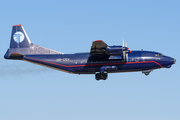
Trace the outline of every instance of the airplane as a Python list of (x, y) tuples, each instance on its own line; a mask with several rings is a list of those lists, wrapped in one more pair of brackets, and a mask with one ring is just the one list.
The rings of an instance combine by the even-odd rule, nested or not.
[(100, 40), (93, 41), (90, 51), (85, 53), (66, 54), (53, 50), (31, 43), (31, 42), (26, 32), (21, 24), (17, 25), (13, 25), (12, 30), (11, 39), (9, 48), (4, 56), (5, 59), (21, 60), (33, 63), (52, 68), (62, 71), (70, 73), (79, 74), (95, 74), (95, 80), (106, 80), (108, 77), (108, 73), (131, 72), (141, 71), (143, 74), (147, 75), (151, 72), (156, 69), (165, 68), (170, 68), (176, 61), (174, 58), (166, 56), (158, 52), (150, 51), (139, 50), (139, 51), (134, 50), (130, 51), (128, 47), (124, 45), (124, 37), (122, 46), (108, 46), (104, 41)]

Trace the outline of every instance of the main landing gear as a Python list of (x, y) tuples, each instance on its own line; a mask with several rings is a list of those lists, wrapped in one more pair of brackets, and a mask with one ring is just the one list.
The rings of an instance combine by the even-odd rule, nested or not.
[(97, 80), (102, 80), (100, 79), (105, 80), (106, 80), (108, 76), (108, 74), (103, 72), (99, 72), (101, 73), (96, 73), (95, 76), (96, 81)]

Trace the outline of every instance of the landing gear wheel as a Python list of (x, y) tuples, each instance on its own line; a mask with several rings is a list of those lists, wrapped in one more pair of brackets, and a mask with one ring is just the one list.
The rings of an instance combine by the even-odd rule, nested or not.
[(102, 79), (105, 80), (106, 80), (108, 76), (107, 73), (102, 73)]
[(95, 75), (95, 79), (98, 80), (102, 79), (101, 78), (101, 74), (100, 73), (96, 73)]
[(149, 74), (149, 72), (144, 73), (147, 77)]
[(100, 79), (106, 80), (108, 76), (107, 73), (102, 73), (104, 72), (100, 73), (96, 73), (95, 75), (95, 79), (97, 80), (101, 80)]

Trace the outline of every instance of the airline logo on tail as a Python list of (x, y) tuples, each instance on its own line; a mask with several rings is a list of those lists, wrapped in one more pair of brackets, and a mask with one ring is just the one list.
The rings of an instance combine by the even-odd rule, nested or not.
[(24, 39), (25, 37), (23, 33), (18, 31), (19, 32), (14, 33), (13, 38), (16, 43), (21, 43)]

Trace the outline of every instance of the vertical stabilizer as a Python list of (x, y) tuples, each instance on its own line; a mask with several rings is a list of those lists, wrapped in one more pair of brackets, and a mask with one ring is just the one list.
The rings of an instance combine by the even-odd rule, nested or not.
[(11, 39), (10, 48), (26, 48), (30, 47), (31, 43), (31, 42), (26, 32), (21, 24), (19, 25), (14, 25), (12, 29)]
[(42, 54), (40, 55), (55, 54), (63, 54), (63, 53), (52, 50), (38, 45), (36, 45), (32, 43), (31, 42), (29, 38), (22, 25), (21, 24), (17, 25), (14, 25), (12, 29), (12, 31), (10, 43), (10, 48), (9, 48), (4, 56), (5, 59), (14, 59), (18, 58), (19, 60), (19, 55), (21, 59), (23, 57), (21, 56), (28, 55), (37, 55)]

